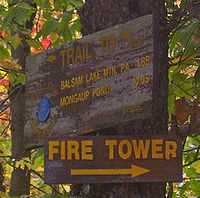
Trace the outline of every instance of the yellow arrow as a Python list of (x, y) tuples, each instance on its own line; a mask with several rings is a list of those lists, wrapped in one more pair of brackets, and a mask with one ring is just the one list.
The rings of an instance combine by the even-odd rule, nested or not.
[(139, 176), (147, 173), (151, 171), (148, 169), (133, 165), (132, 164), (131, 168), (127, 169), (71, 169), (71, 174), (72, 176), (76, 176), (91, 175), (89, 176), (96, 175), (131, 175), (133, 177)]

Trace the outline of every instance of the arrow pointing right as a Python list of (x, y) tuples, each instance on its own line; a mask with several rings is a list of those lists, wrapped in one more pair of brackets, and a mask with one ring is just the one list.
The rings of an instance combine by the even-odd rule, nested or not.
[(95, 176), (102, 175), (131, 175), (133, 177), (139, 176), (147, 173), (151, 171), (150, 170), (145, 168), (133, 165), (132, 164), (131, 168), (127, 169), (71, 169), (71, 175), (75, 176), (81, 176), (85, 175), (92, 176), (97, 175)]
[(132, 177), (134, 177), (139, 176), (147, 173), (151, 171), (150, 170), (139, 166), (132, 165), (131, 167), (131, 171), (132, 175), (131, 173)]

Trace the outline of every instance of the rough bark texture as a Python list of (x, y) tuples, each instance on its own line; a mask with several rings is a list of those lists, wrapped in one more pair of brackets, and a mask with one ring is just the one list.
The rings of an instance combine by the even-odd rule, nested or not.
[(3, 183), (4, 181), (4, 175), (3, 166), (0, 161), (0, 192), (4, 192), (5, 191), (5, 187)]
[[(120, 23), (124, 23), (130, 20), (140, 16), (154, 12), (154, 34), (156, 35), (154, 44), (156, 48), (156, 53), (154, 72), (153, 93), (153, 116), (152, 120), (140, 120), (133, 122), (127, 126), (122, 126), (115, 128), (104, 130), (103, 134), (109, 135), (112, 134), (119, 135), (132, 134), (153, 133), (162, 134), (167, 133), (167, 95), (168, 85), (167, 70), (168, 66), (167, 53), (167, 33), (163, 19), (165, 15), (164, 0), (123, 0), (86, 0), (86, 2), (80, 13), (83, 35), (87, 35)], [(166, 190), (164, 183), (156, 183), (128, 184), (125, 183), (121, 184), (115, 184), (77, 185), (73, 185), (71, 189), (71, 193), (70, 197), (92, 198), (161, 198), (165, 197)]]
[[(12, 123), (11, 127), (12, 135), (12, 158), (16, 160), (20, 160), (24, 157), (25, 157), (29, 156), (29, 151), (28, 154), (25, 150), (24, 145), (24, 119), (25, 105), (24, 92), (25, 90), (24, 86), (20, 86), (16, 87), (11, 87), (11, 92), (14, 88), (15, 92), (14, 96), (11, 99), (11, 109)], [(30, 191), (30, 173), (28, 169), (21, 169), (20, 167), (16, 167), (13, 171), (11, 177), (11, 182), (10, 195), (12, 196), (29, 195)], [(23, 71), (25, 71), (25, 64), (26, 58), (30, 53), (30, 48), (24, 40), (25, 36), (19, 32), (19, 36), (21, 37), (22, 41), (21, 45), (12, 53), (13, 57), (18, 60), (18, 62), (21, 66)], [(33, 21), (35, 17), (35, 13), (33, 13), (33, 14), (29, 21), (27, 21), (26, 26), (27, 29), (32, 29), (33, 23)], [(25, 0), (25, 2), (32, 6), (36, 8), (34, 2), (31, 0)], [(16, 4), (20, 2), (19, 0), (14, 0), (16, 1), (12, 1), (12, 5)]]
[[(25, 153), (24, 144), (24, 113), (25, 107), (24, 92), (24, 87), (22, 87), (16, 88), (15, 86), (16, 93), (12, 99), (11, 97), (11, 101), (12, 105), (11, 106), (12, 124), (11, 128), (12, 132), (12, 157), (17, 160), (20, 160), (28, 154)], [(14, 168), (11, 178), (11, 185), (10, 194), (16, 196), (27, 194), (29, 194), (30, 188), (29, 184), (30, 178), (28, 170), (24, 169), (16, 168)], [(23, 69), (25, 68), (25, 59), (29, 52), (29, 47), (23, 44), (15, 51), (14, 56), (18, 58), (20, 65), (22, 65)]]
[(82, 34), (85, 35), (90, 34), (109, 27), (113, 26), (117, 24), (124, 23), (139, 16), (141, 16), (152, 12), (152, 0), (122, 0), (124, 1), (116, 0), (87, 0), (83, 8), (80, 13), (82, 28)]

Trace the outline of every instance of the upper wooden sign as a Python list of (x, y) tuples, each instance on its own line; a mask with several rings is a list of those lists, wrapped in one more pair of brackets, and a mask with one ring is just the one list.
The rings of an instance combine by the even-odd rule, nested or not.
[(147, 118), (151, 116), (152, 91), (153, 65), (153, 34), (152, 15), (147, 15), (123, 24), (101, 31), (55, 49), (49, 50), (36, 56), (32, 56), (27, 59), (27, 69), (28, 81), (26, 87), (26, 113), (25, 132), (26, 142), (29, 146), (34, 145), (43, 144), (45, 138), (52, 135), (67, 134), (78, 134), (90, 132), (95, 130), (114, 126), (130, 120)]

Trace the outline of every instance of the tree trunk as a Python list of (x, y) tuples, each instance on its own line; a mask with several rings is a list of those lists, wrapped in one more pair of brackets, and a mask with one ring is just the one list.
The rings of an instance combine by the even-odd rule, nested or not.
[[(120, 23), (124, 23), (130, 20), (143, 15), (154, 13), (154, 29), (155, 39), (154, 43), (155, 49), (154, 59), (153, 96), (153, 116), (151, 120), (138, 120), (133, 122), (127, 126), (122, 126), (106, 130), (103, 131), (103, 135), (111, 135), (109, 134), (119, 135), (150, 134), (150, 133), (163, 134), (167, 133), (167, 123), (168, 119), (167, 106), (168, 74), (167, 75), (168, 65), (167, 53), (168, 47), (168, 35), (166, 30), (165, 21), (166, 12), (163, 0), (109, 0), (86, 0), (84, 7), (79, 11), (82, 27), (82, 34), (85, 35), (113, 26)], [(86, 198), (161, 198), (165, 197), (166, 189), (166, 185), (163, 183), (124, 183), (120, 184), (96, 184), (72, 185), (70, 194), (71, 198), (75, 197)]]
[[(16, 87), (11, 88), (16, 90), (16, 95), (15, 93), (12, 99), (11, 97), (11, 109), (12, 123), (11, 127), (12, 133), (12, 158), (16, 160), (20, 160), (24, 158), (23, 157), (27, 156), (27, 153), (25, 153), (24, 144), (24, 118), (25, 106), (24, 91), (24, 87), (22, 86), (18, 88)], [(14, 169), (12, 173), (11, 180), (11, 185), (10, 194), (14, 196), (24, 195), (28, 195), (30, 191), (30, 184), (29, 186), (30, 180), (30, 175), (28, 170), (26, 169), (22, 169), (19, 167), (14, 168)], [(18, 59), (19, 61), (20, 66), (21, 64), (23, 71), (25, 68), (25, 59), (26, 57), (29, 53), (29, 48), (23, 42), (22, 44), (14, 53), (14, 57)]]
[[(21, 160), (25, 157), (30, 156), (30, 152), (26, 152), (24, 146), (24, 129), (25, 101), (25, 87), (23, 86), (19, 86), (17, 87), (12, 87), (11, 90), (15, 90), (15, 92), (14, 96), (10, 99), (11, 101), (11, 113), (12, 119), (11, 128), (12, 134), (11, 132), (12, 140), (12, 158), (17, 161), (17, 160)], [(29, 195), (30, 193), (30, 173), (28, 169), (26, 168), (22, 169), (21, 167), (15, 167), (13, 171), (11, 176), (11, 180), (10, 195), (12, 196)], [(30, 53), (30, 48), (26, 42), (25, 40), (25, 36), (24, 34), (19, 32), (19, 36), (20, 36), (22, 41), (20, 45), (17, 49), (12, 52), (12, 56), (16, 59), (18, 60), (18, 64), (20, 64), (22, 68), (21, 68), (25, 73), (25, 69), (26, 57), (31, 54)], [(30, 19), (26, 24), (26, 28), (30, 30), (32, 29), (33, 23), (35, 16), (36, 13), (33, 13), (32, 17)], [(36, 8), (35, 3), (31, 0), (25, 0), (26, 3), (35, 8)], [(16, 4), (20, 2), (19, 0), (16, 0), (11, 3)]]
[(5, 187), (3, 183), (4, 181), (4, 175), (3, 166), (1, 162), (0, 163), (0, 192), (5, 192)]

